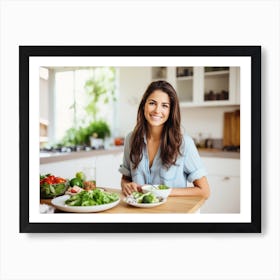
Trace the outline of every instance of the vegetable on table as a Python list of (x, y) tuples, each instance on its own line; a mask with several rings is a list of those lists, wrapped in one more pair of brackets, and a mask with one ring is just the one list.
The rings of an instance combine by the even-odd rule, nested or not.
[(103, 191), (99, 189), (92, 189), (94, 190), (85, 191), (85, 190), (80, 192), (80, 193), (73, 195), (68, 199), (65, 202), (66, 205), (73, 206), (92, 206), (106, 204), (114, 202), (118, 200), (120, 196), (116, 193), (112, 193)]
[(169, 187), (165, 185), (158, 185), (158, 187), (157, 188), (161, 190), (168, 189), (169, 189)]
[(70, 186), (73, 186), (71, 187), (76, 186), (83, 187), (83, 180), (79, 179), (81, 178), (74, 177), (76, 178), (72, 178), (70, 181)]
[(76, 178), (80, 179), (81, 181), (85, 181), (86, 180), (86, 176), (85, 176), (84, 172), (80, 171), (75, 174)]
[(43, 185), (44, 183), (51, 184), (56, 184), (65, 183), (67, 180), (63, 178), (54, 176), (55, 175), (47, 174), (45, 175), (40, 175), (40, 185)]
[(144, 193), (138, 192), (133, 192), (132, 195), (133, 198), (137, 200), (137, 203), (158, 203), (159, 201), (159, 200), (153, 193), (149, 192), (142, 194)]
[(68, 187), (68, 183), (66, 179), (52, 175), (53, 174), (48, 174), (44, 175), (40, 175), (40, 197), (43, 198), (52, 198), (61, 195), (63, 195)]

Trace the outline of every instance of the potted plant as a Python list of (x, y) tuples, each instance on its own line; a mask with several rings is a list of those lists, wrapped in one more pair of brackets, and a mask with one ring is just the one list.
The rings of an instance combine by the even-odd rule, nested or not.
[(95, 121), (91, 122), (87, 128), (90, 143), (91, 147), (98, 148), (96, 149), (103, 147), (105, 138), (110, 136), (111, 134), (111, 132), (108, 123), (103, 120), (98, 120), (100, 121)]
[(86, 145), (87, 145), (89, 141), (89, 136), (86, 128), (81, 126), (77, 128), (73, 127), (72, 127), (67, 130), (59, 145), (66, 146)]

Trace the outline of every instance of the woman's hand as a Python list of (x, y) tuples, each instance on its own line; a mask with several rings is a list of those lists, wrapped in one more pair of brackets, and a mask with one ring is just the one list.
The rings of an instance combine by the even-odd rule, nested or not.
[(135, 191), (139, 191), (140, 186), (134, 182), (126, 182), (128, 183), (123, 183), (122, 186), (122, 192), (123, 192), (125, 196), (127, 196), (131, 194)]
[(132, 182), (132, 178), (127, 176), (122, 175), (121, 184), (122, 191), (125, 196), (127, 196), (131, 194), (135, 191), (141, 191), (141, 186), (134, 182)]

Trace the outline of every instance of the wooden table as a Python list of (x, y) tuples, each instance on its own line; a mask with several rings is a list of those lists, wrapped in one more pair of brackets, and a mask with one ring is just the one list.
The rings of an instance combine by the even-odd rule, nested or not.
[[(102, 212), (103, 213), (133, 213), (133, 214), (140, 213), (155, 213), (153, 214), (160, 213), (194, 213), (202, 206), (205, 201), (205, 199), (201, 197), (197, 196), (185, 196), (171, 197), (173, 196), (168, 197), (167, 202), (161, 205), (155, 207), (149, 208), (140, 208), (129, 205), (123, 201), (124, 197), (120, 190), (116, 189), (112, 189), (106, 188), (106, 191), (115, 192), (119, 194), (121, 198), (120, 203), (115, 207)], [(40, 202), (42, 204), (46, 204), (51, 205), (51, 199), (41, 199)], [(55, 213), (60, 213), (62, 212), (56, 209)]]

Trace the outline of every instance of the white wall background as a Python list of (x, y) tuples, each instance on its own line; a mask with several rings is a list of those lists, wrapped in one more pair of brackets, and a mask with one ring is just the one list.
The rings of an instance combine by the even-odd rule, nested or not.
[[(280, 237), (279, 222), (279, 50), (279, 0), (211, 1), (138, 1), (13, 1), (3, 0), (0, 5), (1, 41), (1, 98), (0, 102), (1, 138), (0, 161), (1, 165), (0, 222), (0, 243), (1, 279), (166, 279), (280, 279), (279, 261)], [(18, 117), (18, 45), (102, 45), (263, 45), (262, 74), (262, 143), (263, 147), (262, 158), (262, 214), (263, 230), (262, 234), (64, 234), (19, 234), (19, 228)]]
[(227, 106), (223, 107), (217, 107), (213, 108), (209, 107), (199, 108), (182, 108), (181, 113), (182, 125), (188, 134), (193, 137), (197, 139), (198, 138), (198, 134), (202, 134), (202, 138), (217, 138), (222, 139), (223, 137), (224, 113), (225, 112), (232, 112), (240, 108), (237, 106)]
[[(146, 67), (119, 67), (119, 95), (120, 93), (119, 102), (119, 106), (120, 106), (118, 110), (120, 123), (121, 125), (118, 129), (119, 135), (124, 136), (134, 128), (136, 120), (137, 114), (138, 106), (145, 91), (147, 86), (151, 79), (151, 72), (150, 68)], [(137, 76), (137, 82), (134, 81)]]

